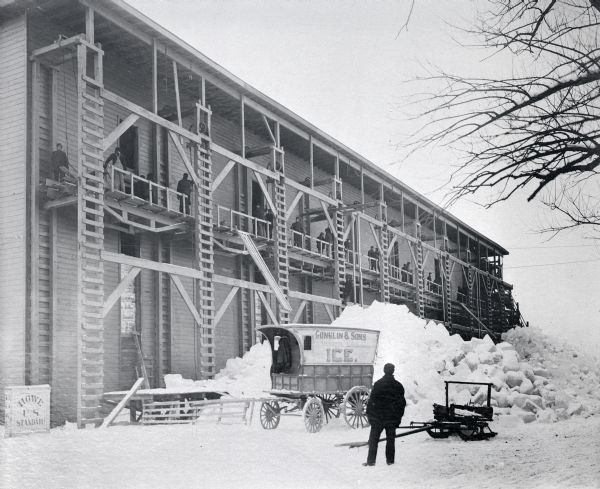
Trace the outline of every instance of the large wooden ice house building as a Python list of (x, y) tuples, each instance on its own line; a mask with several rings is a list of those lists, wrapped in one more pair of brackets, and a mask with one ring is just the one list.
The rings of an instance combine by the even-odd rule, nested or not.
[(449, 329), (467, 336), (499, 333), (521, 321), (508, 284), (502, 280), (502, 259), (506, 250), (294, 113), (247, 84), (121, 0), (0, 0), (0, 353), (0, 386), (20, 384), (51, 384), (54, 423), (67, 419), (83, 425), (99, 420), (103, 392), (130, 387), (142, 364), (153, 386), (160, 386), (165, 373), (177, 372), (191, 378), (211, 377), (227, 360), (246, 351), (255, 340), (255, 327), (265, 323), (330, 323), (349, 302), (367, 305), (375, 300), (404, 304), (421, 317), (444, 321)]

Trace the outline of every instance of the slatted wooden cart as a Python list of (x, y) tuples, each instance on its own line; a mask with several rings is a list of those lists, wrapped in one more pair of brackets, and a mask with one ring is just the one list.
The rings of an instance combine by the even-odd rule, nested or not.
[(293, 325), (266, 326), (259, 329), (264, 341), (269, 341), (273, 357), (271, 376), (272, 386), (270, 394), (277, 399), (265, 400), (260, 406), (260, 422), (264, 429), (276, 429), (283, 414), (302, 414), (307, 432), (316, 433), (332, 418), (343, 417), (351, 428), (362, 428), (369, 425), (366, 414), (366, 407), (373, 379), (373, 366), (380, 332), (371, 330), (333, 327), (329, 325)]

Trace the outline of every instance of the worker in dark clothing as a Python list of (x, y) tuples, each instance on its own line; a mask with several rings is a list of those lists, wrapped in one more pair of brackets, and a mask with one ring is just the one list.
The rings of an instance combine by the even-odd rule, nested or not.
[(370, 270), (375, 271), (376, 269), (376, 264), (375, 251), (374, 246), (371, 246), (367, 253), (369, 264), (369, 266)]
[(363, 463), (364, 466), (371, 466), (375, 465), (380, 435), (384, 429), (386, 433), (386, 460), (388, 465), (394, 464), (395, 458), (395, 444), (396, 428), (400, 425), (406, 404), (403, 385), (395, 379), (393, 375), (395, 368), (394, 364), (388, 363), (384, 367), (384, 376), (374, 383), (368, 402), (366, 411), (371, 427), (367, 462)]
[(302, 248), (303, 243), (303, 239), (304, 229), (300, 220), (299, 215), (291, 226), (291, 230), (293, 231), (293, 240), (294, 246)]
[(325, 229), (325, 240), (328, 244), (325, 249), (326, 254), (331, 257), (331, 252), (333, 247), (334, 241), (334, 236), (329, 226)]
[(185, 214), (190, 215), (191, 198), (193, 186), (193, 182), (187, 178), (190, 176), (186, 173), (184, 173), (182, 179), (178, 181), (177, 187), (177, 191), (185, 196), (185, 200), (182, 196), (179, 196), (179, 211), (184, 214), (184, 200), (185, 202)]
[(110, 154), (104, 163), (104, 172), (105, 188), (112, 190), (117, 190), (121, 192), (126, 192), (125, 183), (125, 175), (124, 170), (125, 166), (123, 162), (121, 152), (119, 147), (116, 147), (113, 153)]
[(374, 251), (373, 256), (375, 263), (375, 267), (376, 271), (379, 271), (380, 269), (380, 259), (381, 255), (379, 249), (380, 248), (375, 248)]
[(325, 234), (322, 230), (321, 232), (318, 236), (316, 245), (318, 254), (322, 255), (322, 254), (326, 253), (327, 249), (327, 245), (325, 244), (326, 238), (325, 239)]
[(264, 215), (265, 220), (266, 220), (271, 223), (270, 224), (269, 235), (272, 240), (274, 235), (275, 221), (275, 216), (273, 212), (270, 207), (267, 207), (266, 211)]
[(56, 143), (56, 150), (52, 152), (51, 157), (51, 167), (53, 178), (58, 181), (62, 180), (64, 176), (70, 174), (70, 167), (68, 158), (66, 154), (63, 150), (63, 147), (61, 143)]
[(352, 250), (352, 244), (350, 238), (347, 238), (344, 242), (344, 248), (346, 255), (346, 261), (353, 261), (351, 260)]

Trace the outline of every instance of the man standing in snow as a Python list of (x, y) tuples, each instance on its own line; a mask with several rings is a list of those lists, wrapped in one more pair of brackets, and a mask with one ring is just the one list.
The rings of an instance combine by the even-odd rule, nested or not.
[(363, 466), (374, 466), (375, 464), (380, 436), (384, 428), (386, 433), (386, 460), (388, 465), (394, 464), (395, 452), (395, 441), (396, 429), (400, 424), (406, 404), (404, 396), (404, 389), (401, 383), (396, 380), (393, 375), (395, 368), (394, 364), (388, 363), (384, 367), (384, 376), (373, 385), (366, 410), (371, 427), (369, 439), (369, 448), (367, 461)]

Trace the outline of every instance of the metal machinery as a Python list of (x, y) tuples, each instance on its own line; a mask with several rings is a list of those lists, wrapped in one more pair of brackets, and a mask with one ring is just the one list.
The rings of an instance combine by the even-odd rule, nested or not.
[[(453, 434), (457, 435), (465, 441), (492, 439), (497, 433), (491, 430), (489, 424), (493, 419), (493, 408), (490, 403), (492, 383), (453, 381), (445, 381), (445, 405), (434, 403), (433, 407), (434, 419), (429, 421), (421, 422), (412, 422), (407, 426), (400, 426), (399, 429), (404, 430), (397, 434), (396, 438), (407, 436), (421, 432), (427, 432), (431, 437), (436, 439), (447, 438)], [(471, 404), (463, 405), (449, 403), (449, 384), (476, 386), (487, 386), (487, 394), (484, 406)], [(335, 445), (341, 447), (357, 448), (367, 446), (369, 442), (349, 442)], [(385, 437), (378, 442), (386, 441)]]
[[(490, 404), (491, 398), (491, 389), (493, 384), (489, 383), (454, 381), (445, 381), (445, 405), (433, 404), (434, 420), (425, 422), (411, 422), (410, 427), (421, 426), (432, 438), (447, 438), (452, 434), (456, 434), (466, 441), (493, 438), (497, 433), (491, 430), (488, 423), (493, 420), (493, 408)], [(449, 384), (487, 386), (486, 404), (482, 406), (470, 404), (465, 405), (449, 404)]]
[(266, 326), (258, 329), (265, 340), (269, 341), (273, 356), (271, 375), (272, 387), (270, 394), (277, 399), (264, 400), (260, 408), (260, 421), (264, 429), (276, 429), (282, 415), (301, 413), (307, 432), (316, 433), (333, 417), (343, 417), (351, 428), (361, 428), (369, 425), (366, 414), (366, 407), (373, 379), (373, 366), (380, 332), (371, 330), (334, 327), (327, 325), (292, 325)]

